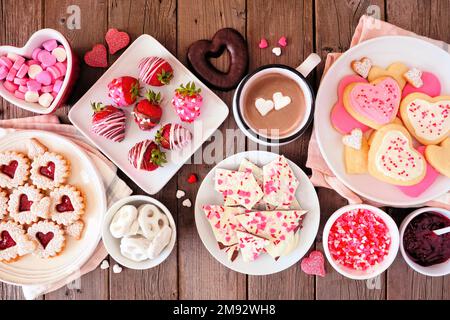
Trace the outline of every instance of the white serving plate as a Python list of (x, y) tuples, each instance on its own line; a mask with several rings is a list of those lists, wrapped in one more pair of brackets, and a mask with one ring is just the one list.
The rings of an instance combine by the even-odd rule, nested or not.
[(303, 226), (300, 230), (299, 245), (289, 255), (279, 258), (276, 262), (269, 254), (263, 254), (256, 260), (252, 262), (244, 262), (240, 253), (236, 260), (232, 262), (229, 261), (225, 252), (219, 249), (218, 245), (210, 225), (202, 209), (202, 205), (213, 204), (223, 204), (223, 199), (222, 195), (214, 190), (214, 173), (216, 168), (223, 168), (233, 170), (237, 170), (241, 161), (245, 158), (260, 166), (267, 164), (277, 158), (278, 154), (262, 151), (249, 151), (236, 154), (222, 161), (211, 170), (204, 179), (198, 191), (195, 206), (195, 221), (199, 235), (204, 245), (213, 257), (223, 265), (233, 270), (244, 274), (253, 275), (266, 275), (276, 273), (285, 270), (300, 260), (307, 252), (313, 243), (317, 234), (320, 220), (320, 210), (318, 198), (315, 189), (304, 172), (294, 163), (288, 159), (289, 164), (300, 183), (296, 193), (296, 197), (303, 209), (308, 211), (303, 221)]
[[(210, 137), (226, 118), (229, 112), (226, 104), (195, 76), (163, 46), (155, 38), (144, 34), (135, 40), (120, 57), (75, 105), (70, 110), (69, 117), (72, 123), (94, 144), (141, 188), (149, 194), (154, 194), (161, 190), (180, 168), (206, 140)], [(167, 152), (168, 163), (152, 172), (135, 169), (128, 161), (128, 152), (137, 142), (147, 139), (153, 139), (159, 126), (150, 131), (143, 131), (139, 129), (131, 114), (134, 106), (122, 108), (127, 113), (126, 136), (122, 143), (114, 142), (91, 132), (91, 122), (92, 112), (90, 103), (95, 101), (108, 104), (112, 102), (108, 95), (107, 84), (114, 78), (127, 75), (138, 78), (138, 64), (141, 59), (149, 56), (158, 56), (168, 61), (174, 69), (174, 76), (169, 85), (158, 87), (151, 87), (140, 83), (145, 88), (140, 92), (145, 92), (148, 88), (161, 92), (163, 99), (161, 106), (163, 110), (161, 125), (171, 122), (180, 123), (191, 131), (193, 135), (193, 140), (191, 144), (180, 152)], [(203, 104), (200, 117), (192, 124), (182, 123), (171, 104), (174, 91), (181, 83), (185, 84), (190, 81), (194, 81), (197, 87), (202, 88)]]
[(434, 73), (440, 80), (442, 87), (442, 94), (450, 94), (450, 55), (437, 46), (416, 38), (400, 36), (387, 36), (366, 41), (348, 50), (333, 64), (323, 78), (317, 95), (315, 113), (315, 132), (320, 150), (326, 162), (335, 175), (350, 189), (367, 199), (386, 205), (398, 207), (418, 206), (447, 192), (450, 188), (450, 180), (442, 175), (423, 193), (419, 196), (414, 198), (404, 194), (395, 186), (378, 180), (368, 174), (360, 175), (348, 175), (345, 170), (343, 152), (342, 135), (332, 127), (330, 116), (330, 112), (337, 99), (337, 89), (340, 78), (353, 73), (350, 65), (353, 60), (368, 56), (375, 65), (385, 67), (394, 62), (400, 61), (409, 66)]
[(82, 191), (86, 201), (86, 209), (83, 218), (85, 225), (83, 236), (79, 241), (66, 236), (66, 246), (60, 255), (50, 259), (42, 259), (29, 254), (15, 262), (9, 263), (0, 263), (0, 280), (11, 284), (20, 285), (43, 284), (57, 281), (78, 270), (89, 258), (96, 248), (101, 237), (101, 230), (102, 220), (107, 208), (104, 187), (102, 179), (92, 161), (77, 145), (62, 136), (42, 131), (24, 131), (15, 133), (10, 133), (0, 139), (0, 152), (11, 150), (27, 153), (27, 142), (31, 138), (36, 138), (53, 151), (61, 154), (70, 161), (71, 173), (68, 183), (76, 186)]

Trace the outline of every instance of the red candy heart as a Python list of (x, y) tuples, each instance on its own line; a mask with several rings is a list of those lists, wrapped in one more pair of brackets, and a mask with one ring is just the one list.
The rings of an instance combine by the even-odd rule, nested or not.
[(37, 232), (36, 234), (36, 238), (37, 238), (44, 248), (45, 249), (50, 241), (52, 240), (54, 236), (53, 232), (49, 232), (45, 234), (41, 232)]
[(192, 184), (197, 182), (198, 180), (197, 176), (195, 174), (191, 174), (188, 178), (188, 180), (187, 178), (188, 183)]
[(4, 250), (14, 246), (16, 245), (16, 243), (10, 235), (8, 231), (4, 230), (3, 230), (0, 235), (0, 250)]
[(92, 50), (87, 52), (84, 56), (84, 60), (86, 64), (92, 67), (97, 67), (104, 68), (108, 66), (107, 57), (107, 52), (106, 47), (102, 44), (96, 44), (92, 49)]
[(325, 276), (325, 268), (324, 263), (325, 263), (323, 254), (319, 251), (312, 251), (309, 256), (309, 257), (304, 258), (301, 262), (301, 268), (304, 273), (311, 275), (317, 275), (323, 277)]
[(70, 199), (68, 196), (64, 195), (61, 199), (61, 203), (56, 206), (57, 211), (61, 213), (64, 212), (70, 211), (74, 211), (74, 209)]
[(33, 201), (29, 201), (27, 196), (28, 195), (22, 194), (19, 199), (19, 212), (28, 211), (30, 210), (31, 206), (33, 203)]
[(15, 172), (18, 166), (18, 162), (16, 160), (12, 160), (8, 165), (2, 165), (0, 169), (1, 172), (8, 176), (12, 179), (14, 178)]
[(50, 162), (44, 167), (40, 167), (39, 169), (39, 173), (44, 176), (52, 180), (54, 180), (55, 167), (55, 163), (51, 162)]
[(114, 28), (112, 28), (107, 31), (105, 38), (109, 48), (109, 54), (113, 54), (122, 49), (128, 46), (130, 39), (129, 35), (125, 32), (121, 32)]

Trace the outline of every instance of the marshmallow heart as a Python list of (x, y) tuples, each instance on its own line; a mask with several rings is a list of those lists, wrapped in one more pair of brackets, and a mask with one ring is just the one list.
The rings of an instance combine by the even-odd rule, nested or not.
[(370, 59), (365, 57), (363, 59), (357, 60), (352, 61), (351, 66), (354, 71), (359, 75), (364, 78), (367, 78), (370, 70), (372, 66), (372, 63)]
[(288, 96), (282, 96), (284, 95), (280, 92), (276, 92), (273, 94), (273, 98), (274, 106), (275, 110), (280, 110), (285, 107), (291, 103), (291, 98)]
[(255, 102), (255, 106), (260, 114), (263, 116), (267, 115), (274, 107), (274, 104), (272, 100), (266, 100), (263, 98), (257, 98)]
[(276, 56), (280, 56), (281, 54), (281, 48), (279, 47), (275, 47), (272, 49), (272, 53), (276, 55)]
[(113, 267), (113, 272), (115, 273), (119, 273), (123, 271), (121, 270), (123, 270), (121, 266), (117, 264), (116, 263)]
[(110, 225), (110, 231), (113, 237), (120, 238), (129, 235), (134, 232), (135, 228), (135, 222), (137, 218), (138, 211), (135, 206), (129, 205), (125, 205), (118, 210), (114, 216)]
[(138, 209), (139, 214), (138, 217), (139, 225), (141, 229), (143, 234), (148, 240), (152, 240), (160, 231), (164, 226), (168, 226), (169, 224), (167, 216), (160, 211), (159, 208), (154, 205), (150, 204), (143, 204)]
[(120, 244), (120, 250), (122, 255), (127, 258), (134, 261), (139, 262), (148, 259), (146, 251), (150, 244), (150, 240), (140, 236), (134, 237), (122, 237)]
[(155, 237), (152, 241), (148, 248), (146, 252), (149, 259), (153, 259), (159, 256), (163, 249), (169, 244), (171, 237), (172, 233), (172, 229), (168, 226), (164, 226)]
[(109, 268), (109, 262), (107, 260), (103, 260), (101, 264), (100, 265), (100, 269), (104, 270)]
[(177, 190), (176, 194), (176, 198), (179, 199), (185, 196), (185, 192), (181, 190)]
[(183, 206), (186, 207), (191, 207), (192, 205), (191, 201), (189, 199), (185, 199), (182, 203)]
[(344, 144), (354, 149), (359, 150), (361, 149), (362, 143), (362, 133), (361, 129), (357, 128), (356, 128), (352, 130), (350, 135), (345, 135), (342, 140)]

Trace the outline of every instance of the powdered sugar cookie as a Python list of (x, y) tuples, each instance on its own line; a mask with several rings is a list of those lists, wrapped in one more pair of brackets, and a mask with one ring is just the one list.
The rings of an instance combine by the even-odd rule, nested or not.
[(33, 159), (38, 156), (43, 154), (48, 151), (48, 148), (44, 145), (38, 140), (34, 138), (33, 138), (29, 140), (28, 145), (28, 155), (30, 159)]
[(33, 252), (36, 246), (36, 243), (30, 240), (22, 226), (12, 221), (5, 221), (0, 223), (0, 261), (7, 262), (11, 262), (17, 260), (21, 256)]
[(1, 189), (0, 190), (0, 220), (4, 219), (8, 214), (8, 202), (9, 198), (7, 192)]
[(69, 225), (65, 227), (65, 232), (70, 236), (76, 239), (76, 240), (80, 240), (81, 239), (85, 224), (84, 224), (83, 220), (80, 219)]
[(50, 194), (51, 201), (50, 210), (50, 218), (57, 223), (67, 226), (76, 221), (79, 220), (80, 216), (84, 213), (85, 204), (84, 199), (81, 193), (76, 187), (69, 185), (65, 185), (60, 187), (53, 190)]
[(32, 185), (27, 184), (23, 186), (20, 186), (12, 192), (9, 198), (8, 205), (8, 210), (11, 218), (17, 222), (21, 224), (29, 224), (37, 221), (39, 217), (37, 212), (35, 212), (32, 208), (33, 203), (38, 202), (43, 198), (43, 195), (39, 189)]
[(44, 190), (48, 189), (52, 189), (59, 186), (65, 182), (69, 174), (69, 165), (66, 159), (61, 155), (56, 153), (50, 152), (46, 152), (43, 154), (39, 155), (34, 158), (31, 167), (31, 179), (36, 186)]
[(14, 188), (24, 184), (27, 180), (29, 175), (30, 165), (30, 161), (24, 154), (17, 152), (10, 152), (9, 151), (0, 153), (0, 187), (7, 188)]
[(28, 236), (37, 243), (36, 249), (34, 250), (33, 254), (41, 258), (48, 258), (53, 257), (59, 254), (63, 249), (65, 245), (65, 240), (64, 233), (60, 226), (50, 221), (42, 221), (32, 224), (27, 231)]

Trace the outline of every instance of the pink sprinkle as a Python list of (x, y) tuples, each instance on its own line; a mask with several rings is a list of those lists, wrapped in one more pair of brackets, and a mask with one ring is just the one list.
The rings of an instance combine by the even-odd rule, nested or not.
[(283, 36), (278, 40), (278, 44), (283, 47), (286, 47), (287, 45), (287, 38), (284, 36)]
[(264, 49), (268, 47), (268, 43), (266, 39), (264, 38), (262, 38), (259, 43), (258, 45), (260, 49)]

